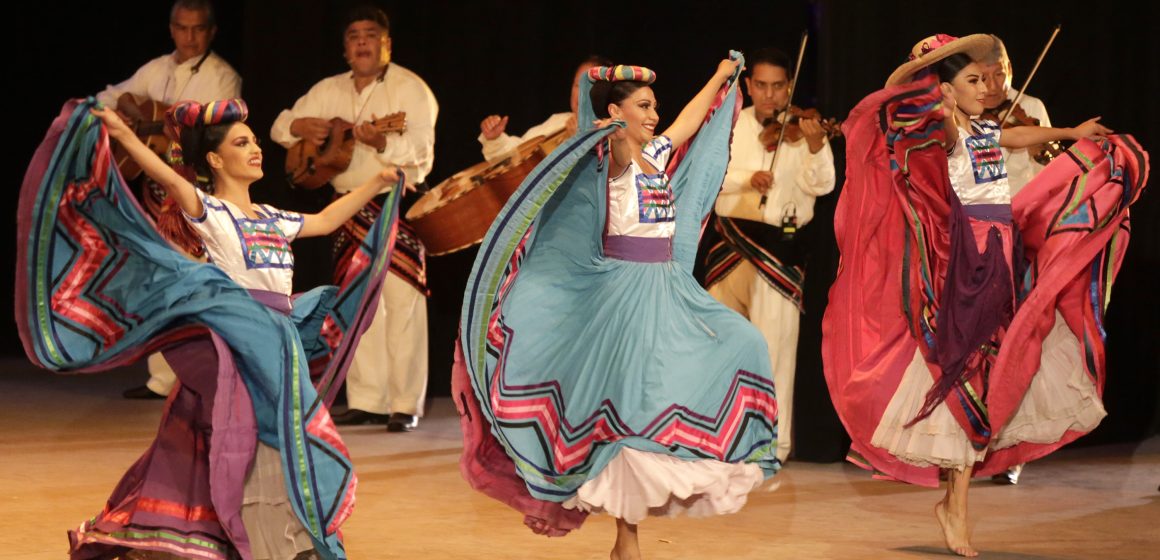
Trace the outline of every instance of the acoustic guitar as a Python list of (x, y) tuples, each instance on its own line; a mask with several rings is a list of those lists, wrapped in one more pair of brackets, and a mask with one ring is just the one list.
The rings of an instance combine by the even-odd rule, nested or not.
[[(307, 141), (300, 141), (288, 150), (285, 168), (287, 179), (293, 186), (306, 189), (316, 189), (328, 183), (335, 176), (348, 168), (352, 158), (356, 140), (353, 134), (354, 125), (340, 118), (332, 118), (331, 123), (331, 131), (324, 143), (320, 145)], [(405, 112), (400, 112), (375, 119), (372, 123), (380, 133), (401, 133), (405, 131), (406, 125)]]
[[(165, 134), (165, 113), (169, 109), (169, 105), (150, 99), (138, 102), (132, 93), (124, 93), (117, 100), (116, 111), (126, 118), (126, 123), (149, 149), (164, 160), (171, 140)], [(134, 180), (142, 173), (142, 169), (119, 143), (113, 142), (113, 158), (126, 180)]]

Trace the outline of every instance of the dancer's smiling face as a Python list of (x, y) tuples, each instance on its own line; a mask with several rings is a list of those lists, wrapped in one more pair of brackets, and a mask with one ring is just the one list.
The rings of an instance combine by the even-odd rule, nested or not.
[(248, 125), (242, 122), (236, 122), (230, 127), (223, 140), (218, 146), (206, 154), (206, 158), (215, 176), (225, 176), (235, 179), (244, 184), (248, 184), (258, 180), (263, 176), (262, 165), (263, 154), (257, 138)]
[(638, 88), (618, 103), (610, 103), (607, 108), (611, 117), (625, 121), (626, 125), (625, 132), (629, 139), (635, 143), (643, 144), (651, 140), (656, 134), (655, 130), (660, 118), (657, 111), (658, 105), (652, 88), (646, 85)]
[(950, 103), (959, 111), (968, 116), (979, 116), (984, 110), (984, 104), (988, 91), (981, 66), (964, 55), (955, 55), (941, 62), (938, 72), (940, 81), (940, 89), (946, 102)]

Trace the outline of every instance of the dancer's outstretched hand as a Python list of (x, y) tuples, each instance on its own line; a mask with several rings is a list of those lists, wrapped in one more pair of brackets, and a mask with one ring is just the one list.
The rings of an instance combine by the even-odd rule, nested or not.
[(1098, 122), (1102, 117), (1097, 116), (1088, 120), (1073, 128), (1074, 139), (1078, 140), (1086, 137), (1102, 138), (1115, 131), (1103, 125)]
[(90, 112), (104, 123), (109, 134), (115, 140), (122, 141), (126, 138), (135, 136), (133, 132), (117, 112), (110, 107), (103, 107), (90, 109)]
[(724, 59), (719, 63), (715, 77), (722, 79), (727, 79), (733, 75), (737, 68), (742, 63), (741, 59), (731, 60), (733, 59)]

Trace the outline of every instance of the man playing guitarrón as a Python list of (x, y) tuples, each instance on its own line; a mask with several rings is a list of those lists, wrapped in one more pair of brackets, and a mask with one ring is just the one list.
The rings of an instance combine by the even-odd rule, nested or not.
[(506, 133), (506, 126), (508, 122), (508, 116), (490, 115), (481, 122), (479, 139), (485, 159), (490, 162), (499, 161), (515, 150), (523, 143), (540, 136), (548, 137), (565, 130), (568, 137), (574, 134), (577, 128), (577, 116), (579, 82), (589, 68), (596, 66), (611, 66), (612, 62), (600, 56), (592, 55), (583, 60), (578, 66), (573, 78), (569, 112), (553, 114), (542, 123), (527, 130), (522, 137), (514, 137)]

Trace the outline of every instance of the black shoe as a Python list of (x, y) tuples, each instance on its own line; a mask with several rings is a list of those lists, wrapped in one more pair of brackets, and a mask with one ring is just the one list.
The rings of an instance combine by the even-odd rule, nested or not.
[(123, 398), (130, 399), (165, 399), (166, 396), (153, 391), (148, 387), (144, 385), (125, 390), (122, 394)]
[(414, 415), (399, 413), (392, 413), (386, 427), (388, 432), (409, 432), (415, 429), (418, 423), (418, 418)]
[(335, 424), (344, 426), (374, 424), (387, 424), (389, 417), (385, 414), (380, 414), (372, 413), (357, 409), (349, 409), (346, 411), (332, 417)]

